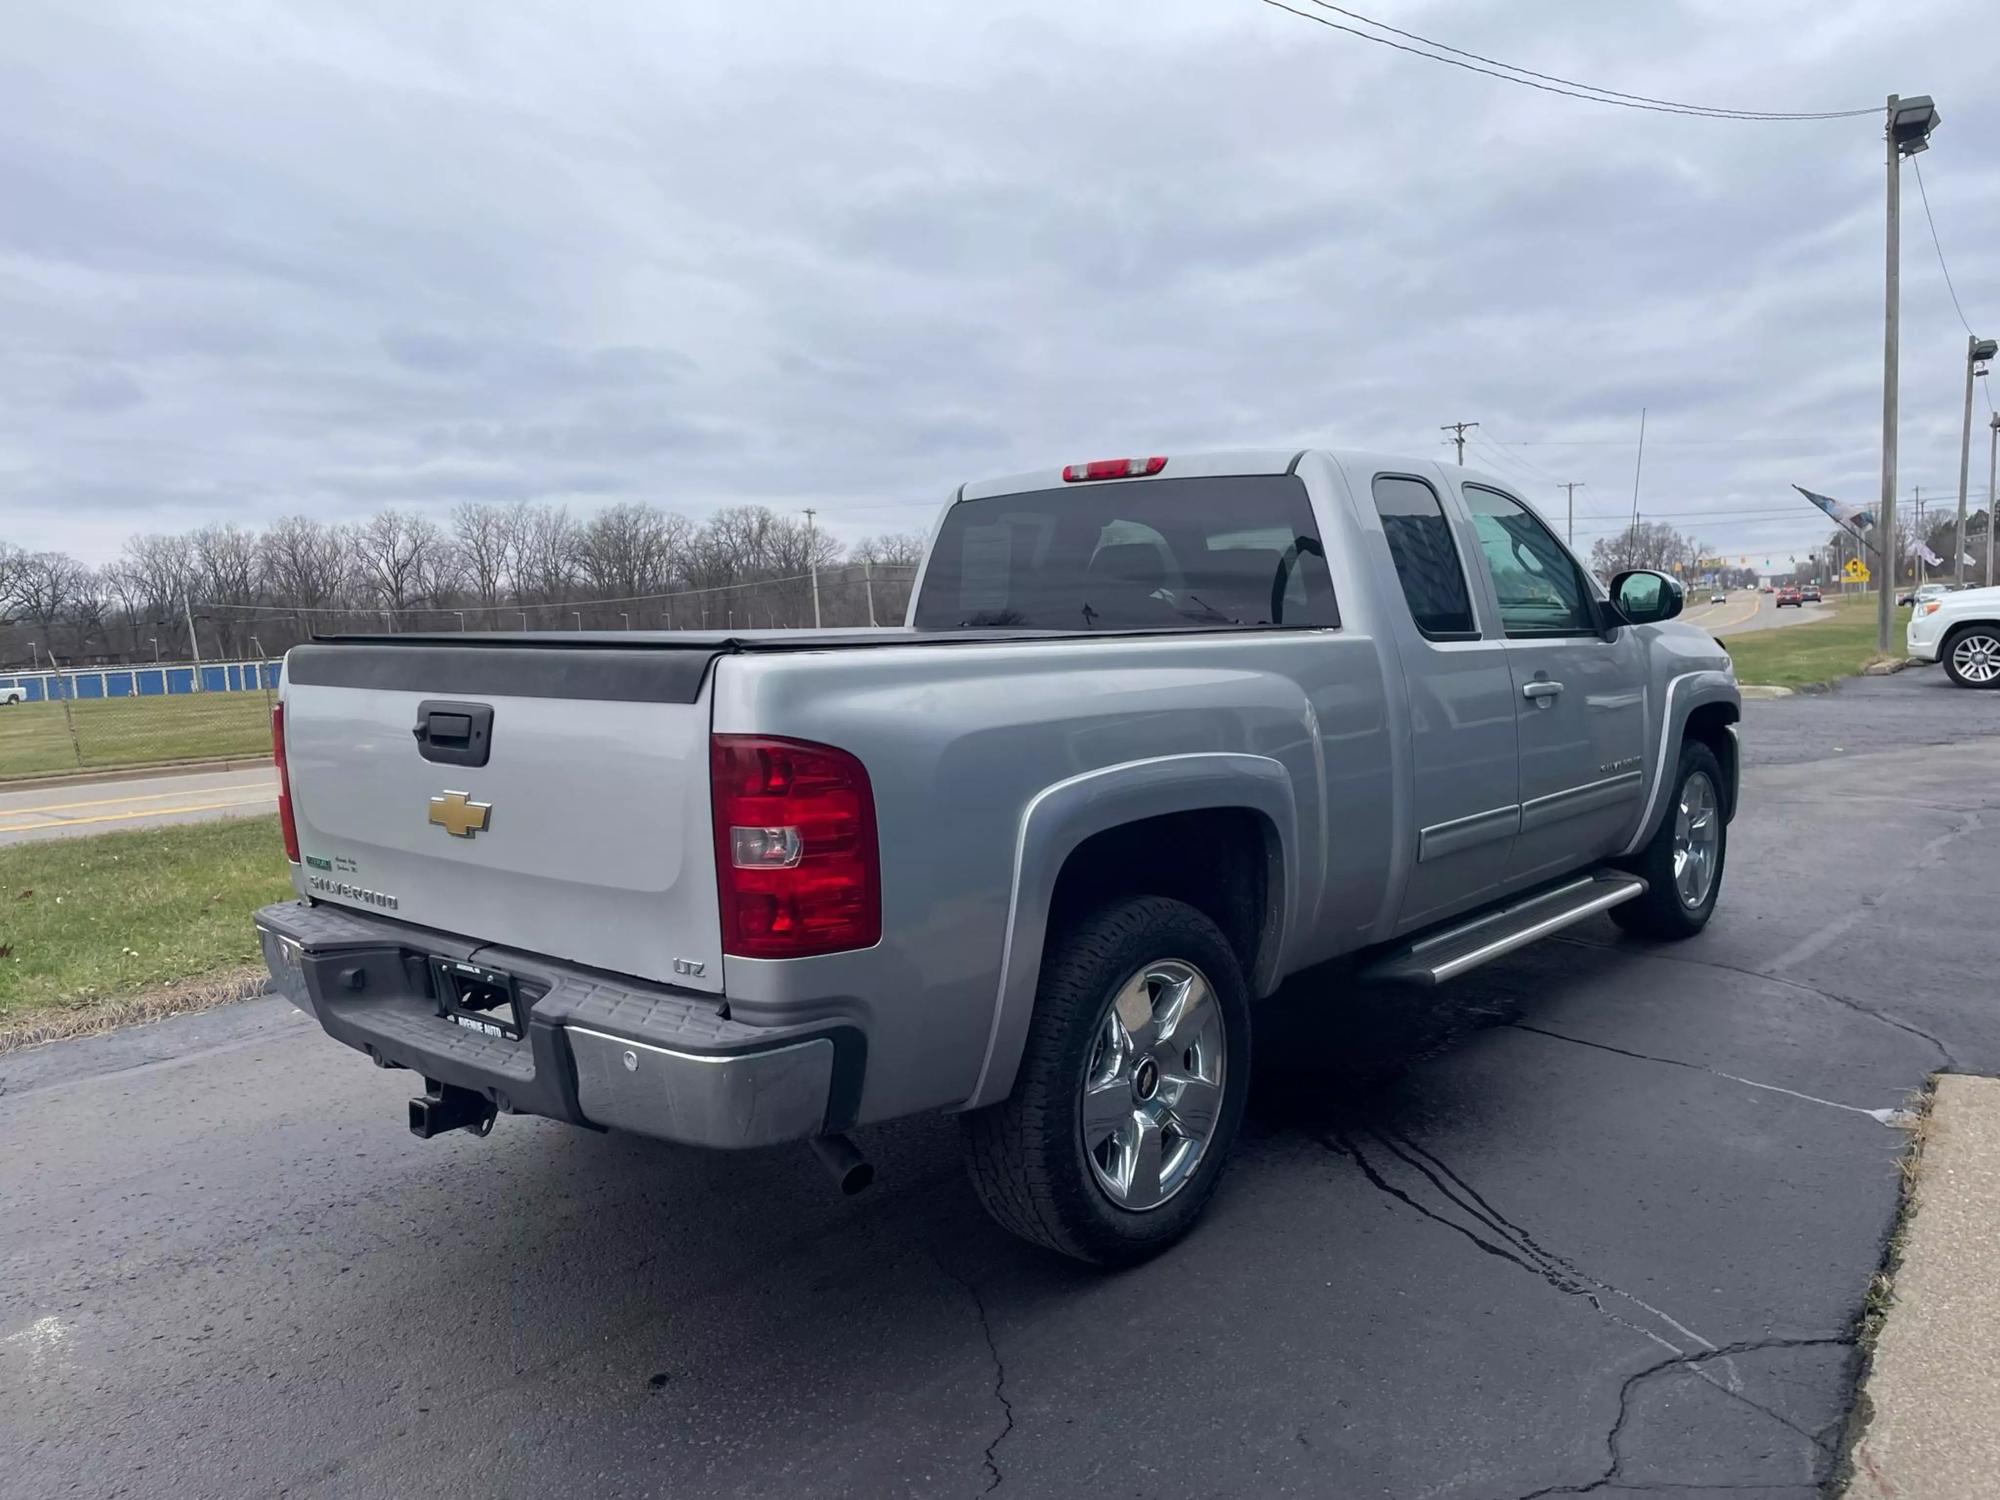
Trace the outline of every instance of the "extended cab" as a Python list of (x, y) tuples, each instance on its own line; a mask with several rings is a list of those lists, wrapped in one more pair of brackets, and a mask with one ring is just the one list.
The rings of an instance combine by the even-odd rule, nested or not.
[(1426, 460), (1291, 451), (1098, 462), (963, 486), (940, 514), (903, 628), (853, 632), (412, 635), (321, 640), (289, 653), (275, 723), (283, 825), (299, 897), (255, 918), (276, 984), (337, 1040), (425, 1080), (409, 1121), (425, 1137), (519, 1112), (721, 1149), (809, 1139), (852, 1186), (867, 1174), (845, 1131), (921, 1111), (958, 1113), (977, 1192), (1001, 1223), (1030, 1239), (1101, 1264), (1148, 1255), (1188, 1229), (1215, 1186), (1243, 1110), (1258, 1002), (1301, 971), (1341, 959), (1311, 991), (1336, 1006), (1352, 979), (1432, 985), (1598, 912), (1658, 938), (1698, 933), (1716, 903), (1737, 794), (1738, 693), (1727, 655), (1707, 633), (1679, 623), (1680, 585), (1649, 571), (1598, 584), (1504, 481)]

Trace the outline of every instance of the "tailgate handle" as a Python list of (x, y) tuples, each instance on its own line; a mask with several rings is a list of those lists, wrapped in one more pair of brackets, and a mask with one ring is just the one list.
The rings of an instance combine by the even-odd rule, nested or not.
[(431, 700), (418, 704), (417, 722), (413, 731), (422, 758), (435, 763), (468, 766), (485, 766), (488, 760), (492, 733), (493, 710), (491, 705)]

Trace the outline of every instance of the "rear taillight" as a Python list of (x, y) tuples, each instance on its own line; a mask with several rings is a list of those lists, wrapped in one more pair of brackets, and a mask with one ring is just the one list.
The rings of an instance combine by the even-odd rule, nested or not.
[(300, 862), (299, 844), (289, 785), (284, 725), (284, 709), (281, 703), (272, 708), (272, 729), (273, 759), (278, 778), (278, 806), (285, 852), (288, 860), (295, 865)]
[(1164, 468), (1168, 460), (1163, 455), (1144, 458), (1121, 458), (1066, 465), (1061, 474), (1065, 482), (1077, 482), (1158, 475)]
[(711, 742), (711, 789), (724, 953), (745, 958), (794, 958), (868, 947), (879, 941), (881, 926), (880, 877), (875, 814), (869, 777), (858, 759), (844, 751), (820, 744), (770, 737), (715, 735)]

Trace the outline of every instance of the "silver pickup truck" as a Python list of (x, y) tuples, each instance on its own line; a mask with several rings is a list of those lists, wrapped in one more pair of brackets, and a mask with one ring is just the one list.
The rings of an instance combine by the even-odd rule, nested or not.
[(1698, 933), (1716, 903), (1737, 789), (1739, 695), (1727, 653), (1706, 632), (1673, 622), (1683, 591), (1659, 572), (1621, 574), (1605, 591), (1503, 481), (1432, 462), (1341, 451), (1108, 460), (963, 486), (940, 513), (904, 627), (856, 632), (409, 635), (321, 640), (289, 653), (274, 727), (283, 825), (299, 898), (255, 917), (275, 983), (335, 1039), (425, 1080), (409, 1122), (425, 1138), (518, 1112), (718, 1149), (810, 1140), (851, 1190), (868, 1179), (849, 1129), (927, 1110), (959, 1114), (974, 1187), (1001, 1224), (1057, 1251), (1108, 1265), (1152, 1254), (1188, 1229), (1215, 1188), (1244, 1108), (1259, 1001), (1314, 965), (1328, 1006), (1353, 982), (1433, 985), (1598, 912), (1655, 939)]

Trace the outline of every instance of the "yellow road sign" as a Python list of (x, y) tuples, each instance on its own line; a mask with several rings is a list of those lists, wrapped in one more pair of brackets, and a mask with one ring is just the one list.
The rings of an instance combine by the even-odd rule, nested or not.
[(1849, 558), (1845, 564), (1843, 571), (1844, 577), (1851, 581), (1866, 582), (1870, 580), (1870, 571), (1864, 562), (1858, 558)]

